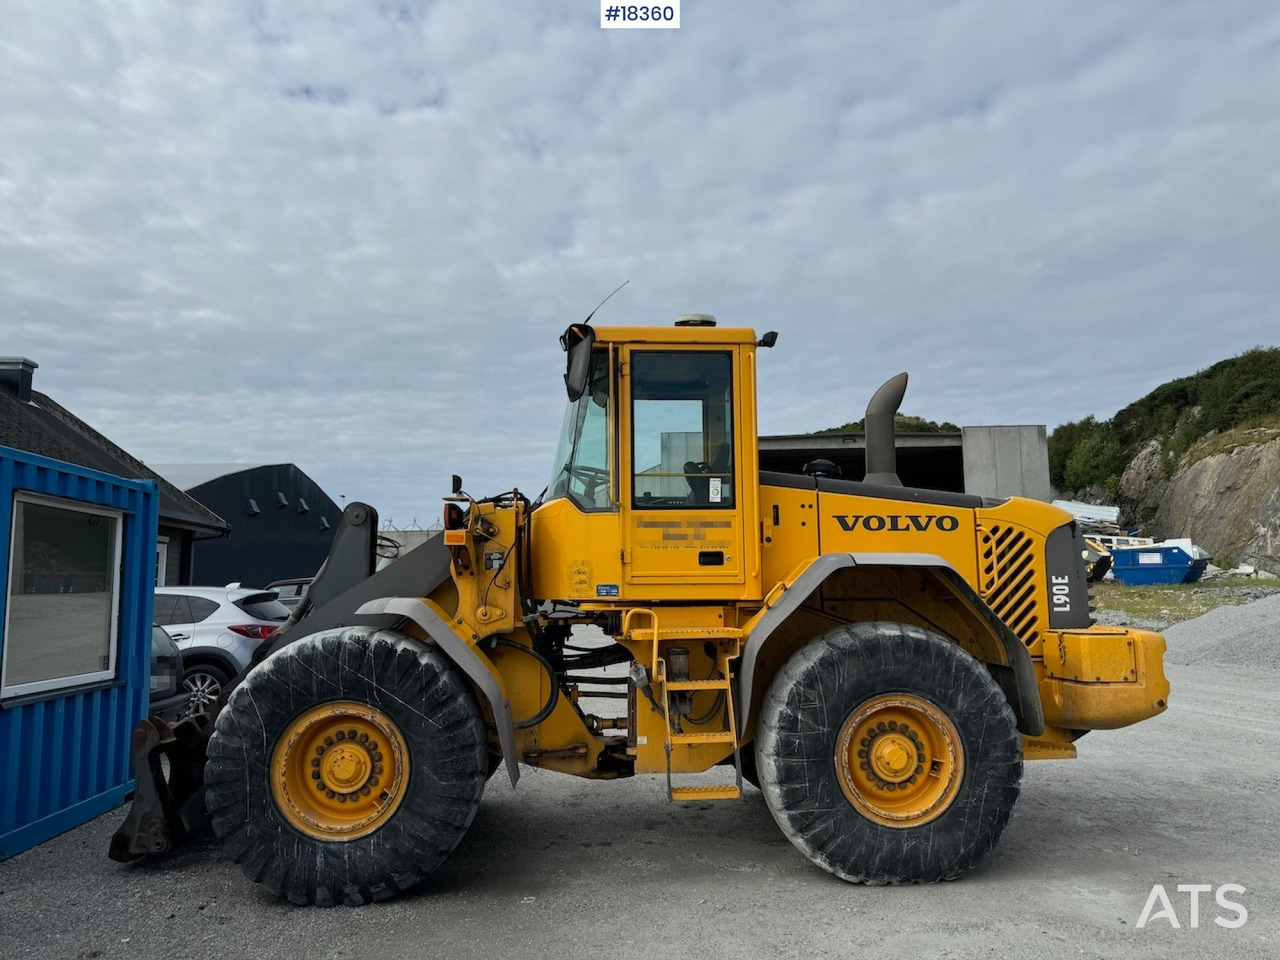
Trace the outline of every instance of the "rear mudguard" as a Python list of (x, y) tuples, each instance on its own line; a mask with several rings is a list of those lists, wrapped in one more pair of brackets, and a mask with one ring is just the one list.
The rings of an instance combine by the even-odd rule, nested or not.
[(746, 735), (757, 659), (768, 638), (822, 583), (839, 570), (851, 567), (872, 565), (928, 568), (944, 579), (957, 597), (976, 613), (999, 640), (1007, 662), (999, 666), (1010, 668), (1013, 690), (1006, 692), (1021, 732), (1037, 737), (1044, 732), (1044, 718), (1034, 666), (1029, 652), (1018, 638), (991, 610), (959, 573), (943, 558), (932, 554), (882, 553), (837, 553), (820, 555), (767, 606), (751, 629), (742, 654), (737, 712), (740, 736)]

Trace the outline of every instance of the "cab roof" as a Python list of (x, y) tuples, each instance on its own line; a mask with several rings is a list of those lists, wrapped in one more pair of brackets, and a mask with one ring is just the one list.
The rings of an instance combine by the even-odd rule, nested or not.
[(758, 338), (753, 330), (745, 328), (728, 328), (704, 326), (625, 326), (621, 327), (593, 327), (597, 344), (649, 343), (683, 345), (714, 344), (756, 344)]

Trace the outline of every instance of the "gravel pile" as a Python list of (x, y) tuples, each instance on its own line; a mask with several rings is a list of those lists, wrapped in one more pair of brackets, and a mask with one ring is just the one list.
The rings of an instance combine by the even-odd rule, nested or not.
[(1280, 596), (1271, 596), (1244, 605), (1219, 607), (1200, 617), (1171, 626), (1164, 632), (1168, 645), (1167, 662), (1179, 664), (1223, 664), (1280, 670)]

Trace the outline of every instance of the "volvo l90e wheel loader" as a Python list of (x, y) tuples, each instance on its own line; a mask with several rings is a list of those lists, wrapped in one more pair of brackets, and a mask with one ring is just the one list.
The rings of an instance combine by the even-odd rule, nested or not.
[(1133, 724), (1165, 709), (1168, 693), (1160, 634), (1091, 624), (1083, 538), (1068, 514), (1044, 503), (905, 488), (895, 474), (893, 417), (907, 382), (903, 374), (882, 387), (867, 410), (867, 477), (850, 483), (822, 461), (800, 476), (759, 471), (755, 390), (758, 350), (776, 341), (695, 315), (666, 328), (570, 328), (564, 335), (568, 405), (548, 490), (533, 503), (518, 491), (472, 500), (456, 477), (440, 537), (375, 573), (376, 513), (363, 504), (347, 505), (331, 553), (303, 604), (222, 699), (215, 715), (169, 727), (146, 721), (134, 732), (135, 802), (111, 849), (117, 860), (163, 852), (206, 821), (251, 878), (297, 903), (352, 904), (389, 897), (419, 881), (451, 852), (471, 823), (487, 780), (501, 766), (514, 786), (520, 763), (596, 780), (658, 774), (673, 801), (735, 800), (753, 782), (785, 835), (815, 864), (845, 879), (872, 883), (931, 882), (959, 877), (995, 845), (1017, 798), (1024, 759), (1073, 757), (1084, 732)]

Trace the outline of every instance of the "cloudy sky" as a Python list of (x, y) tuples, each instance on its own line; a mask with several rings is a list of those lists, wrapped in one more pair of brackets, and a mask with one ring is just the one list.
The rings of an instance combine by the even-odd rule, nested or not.
[(431, 522), (454, 471), (474, 494), (544, 486), (564, 402), (557, 335), (626, 279), (596, 323), (669, 324), (679, 312), (714, 312), (722, 323), (781, 332), (761, 366), (761, 432), (806, 432), (857, 418), (876, 385), (903, 368), (913, 374), (905, 411), (963, 423), (1049, 423), (1113, 411), (1161, 382), (1280, 336), (1280, 15), (1275, 0), (918, 2), (685, 0), (679, 31), (600, 30), (597, 0), (91, 2), (6, 0), (0, 40), (0, 354), (32, 357), (41, 388), (146, 461), (295, 461), (332, 494), (369, 500), (398, 525)]

